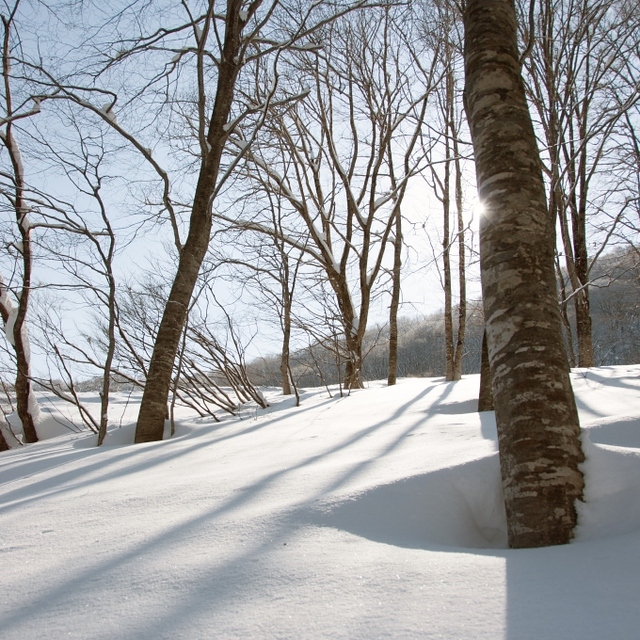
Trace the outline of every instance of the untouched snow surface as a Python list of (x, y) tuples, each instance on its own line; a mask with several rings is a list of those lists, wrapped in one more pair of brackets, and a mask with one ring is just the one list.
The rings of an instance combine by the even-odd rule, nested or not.
[(569, 546), (532, 550), (506, 550), (493, 413), (475, 413), (478, 376), (447, 384), (440, 379), (405, 379), (391, 389), (380, 383), (341, 399), (318, 390), (303, 393), (300, 409), (271, 390), (269, 410), (246, 409), (242, 417), (216, 424), (181, 413), (176, 436), (165, 442), (130, 446), (138, 401), (117, 396), (110, 414), (117, 425), (101, 449), (94, 448), (95, 435), (70, 433), (0, 455), (0, 637), (4, 640), (98, 639), (321, 638), (572, 639), (637, 638), (639, 633), (638, 581), (640, 574), (640, 366), (577, 370), (573, 376), (583, 426), (586, 454), (587, 502), (581, 506), (577, 539)]

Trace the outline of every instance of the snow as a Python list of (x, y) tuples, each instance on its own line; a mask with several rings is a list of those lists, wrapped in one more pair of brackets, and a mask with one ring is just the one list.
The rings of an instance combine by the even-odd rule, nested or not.
[[(14, 305), (10, 297), (2, 276), (0, 276), (0, 304), (8, 314), (4, 329), (6, 341), (15, 348), (15, 340), (14, 331), (19, 311), (18, 307)], [(28, 397), (28, 410), (35, 425), (38, 425), (41, 417), (38, 399), (31, 388)], [(16, 441), (14, 434), (22, 433), (22, 424), (16, 414), (14, 425), (9, 421), (10, 428), (6, 430), (0, 419), (0, 426), (5, 434), (5, 438), (9, 440), (12, 444)], [(22, 347), (25, 359), (29, 364), (31, 355), (27, 326), (24, 323), (21, 328), (22, 342)], [(4, 417), (9, 419), (9, 415)]]
[(319, 228), (312, 220), (310, 224), (312, 232), (312, 236), (318, 240), (316, 241), (320, 244), (325, 255), (330, 257), (331, 263), (331, 267), (335, 273), (340, 273), (340, 267), (333, 254), (332, 248), (329, 246), (327, 236), (324, 230)]
[[(266, 411), (246, 406), (240, 419), (230, 417), (218, 425), (177, 409), (176, 436), (163, 442), (131, 446), (139, 396), (115, 395), (110, 414), (116, 422), (103, 447), (95, 448), (95, 434), (71, 433), (0, 454), (1, 637), (5, 640), (48, 638), (137, 639), (202, 638), (417, 638), (535, 640), (542, 638), (635, 638), (640, 621), (637, 596), (640, 554), (640, 366), (575, 370), (573, 380), (584, 430), (586, 493), (575, 542), (567, 546), (530, 550), (507, 550), (493, 413), (476, 413), (477, 375), (449, 384), (440, 379), (403, 379), (393, 388), (378, 382), (345, 398), (318, 390), (303, 391), (299, 408), (273, 390), (263, 390), (271, 405)], [(52, 416), (58, 407), (50, 396), (46, 407)], [(88, 404), (100, 402), (96, 394), (82, 397)]]
[(387, 193), (376, 199), (373, 205), (373, 210), (375, 211), (392, 199), (392, 194), (388, 193)]
[(113, 110), (113, 103), (111, 102), (103, 105), (100, 110), (105, 116), (108, 120), (117, 125), (117, 118), (115, 113)]
[(4, 327), (5, 335), (7, 341), (11, 346), (15, 347), (15, 342), (14, 329), (18, 314), (19, 308), (13, 305), (7, 294), (3, 291), (2, 304), (8, 309), (9, 313), (7, 320)]
[(37, 396), (32, 387), (30, 387), (27, 400), (27, 405), (28, 411), (33, 421), (37, 431), (40, 424), (41, 418), (41, 413), (39, 404)]
[(30, 231), (32, 227), (32, 223), (30, 218), (28, 214), (28, 212), (26, 212), (22, 214), (22, 215), (19, 222), (20, 226), (26, 234)]

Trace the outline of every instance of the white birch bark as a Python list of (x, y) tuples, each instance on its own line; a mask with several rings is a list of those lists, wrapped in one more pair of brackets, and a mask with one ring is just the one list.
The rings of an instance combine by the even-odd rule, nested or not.
[(577, 519), (575, 501), (582, 498), (584, 479), (579, 467), (584, 458), (581, 447), (579, 424), (564, 345), (554, 270), (554, 228), (547, 207), (539, 157), (521, 78), (516, 39), (516, 20), (513, 0), (468, 0), (465, 10), (465, 98), (474, 147), (479, 194), (485, 208), (480, 230), (481, 268), (487, 341), (492, 378), (510, 547), (532, 547), (568, 543)]

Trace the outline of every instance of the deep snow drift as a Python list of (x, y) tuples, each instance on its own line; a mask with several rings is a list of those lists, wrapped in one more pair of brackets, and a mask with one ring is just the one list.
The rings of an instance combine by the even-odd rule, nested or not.
[(219, 424), (181, 413), (176, 436), (164, 442), (130, 446), (138, 398), (116, 397), (110, 414), (115, 426), (102, 449), (95, 448), (95, 435), (69, 432), (56, 412), (64, 409), (43, 397), (49, 432), (67, 434), (0, 455), (0, 638), (26, 640), (67, 638), (108, 639), (310, 638), (591, 639), (637, 637), (640, 626), (637, 589), (640, 566), (640, 365), (575, 371), (573, 377), (585, 437), (587, 492), (575, 541), (569, 546), (535, 550), (506, 550), (493, 413), (476, 413), (477, 375), (452, 384), (438, 379), (406, 379), (390, 389), (379, 382), (344, 399), (319, 390), (303, 393), (300, 409), (271, 390), (269, 410), (246, 409), (241, 419), (228, 419)]

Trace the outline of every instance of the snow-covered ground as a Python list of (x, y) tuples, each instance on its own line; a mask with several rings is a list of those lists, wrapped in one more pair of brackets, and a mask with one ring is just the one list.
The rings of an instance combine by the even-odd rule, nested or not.
[[(130, 446), (138, 398), (116, 397), (110, 414), (116, 425), (102, 448), (95, 448), (95, 435), (70, 433), (0, 455), (0, 636), (3, 640), (106, 639), (314, 638), (591, 639), (639, 637), (640, 515), (640, 366), (575, 371), (573, 378), (585, 433), (587, 492), (576, 540), (569, 546), (532, 550), (506, 550), (493, 413), (476, 413), (477, 375), (452, 384), (438, 379), (405, 379), (391, 389), (378, 382), (343, 399), (319, 390), (304, 392), (300, 409), (273, 391), (269, 410), (246, 409), (241, 419), (228, 419), (219, 424), (181, 413), (176, 436), (161, 443)], [(44, 401), (44, 414), (56, 408)]]

